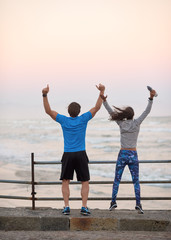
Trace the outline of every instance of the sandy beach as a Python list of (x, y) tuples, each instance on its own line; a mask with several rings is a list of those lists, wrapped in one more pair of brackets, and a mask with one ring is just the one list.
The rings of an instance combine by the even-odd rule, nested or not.
[[(0, 174), (0, 179), (7, 180), (12, 180), (31, 181), (31, 172), (30, 167), (26, 166), (19, 166), (12, 164), (7, 164), (1, 163)], [(31, 197), (31, 185), (20, 184), (16, 184), (0, 183), (1, 195), (22, 196)], [(141, 184), (141, 196), (144, 197), (170, 197), (171, 193), (170, 188), (164, 188), (157, 186), (152, 186)], [(35, 172), (35, 181), (58, 181), (60, 174), (60, 169), (47, 168), (49, 169), (36, 167)], [(62, 197), (60, 185), (37, 185), (36, 188), (36, 197)], [(111, 197), (112, 185), (110, 184), (108, 185), (90, 185), (90, 190), (89, 197)], [(163, 201), (153, 200), (146, 201), (142, 201), (144, 210), (147, 209), (171, 209), (171, 201)], [(31, 201), (25, 200), (6, 199), (0, 198), (0, 207), (31, 207)], [(118, 194), (118, 197), (134, 197), (134, 189), (132, 184), (126, 185), (121, 183)], [(36, 201), (36, 207), (42, 207), (63, 208), (63, 201)], [(110, 201), (88, 201), (88, 206), (92, 209), (98, 208), (101, 209), (108, 209), (109, 207)], [(118, 201), (118, 209), (134, 209), (135, 205), (135, 201)], [(80, 185), (70, 185), (70, 197), (80, 197)], [(81, 201), (70, 201), (70, 205), (72, 209), (77, 209), (81, 207)], [(108, 178), (103, 178), (95, 176), (91, 176), (91, 180), (97, 181), (104, 180), (108, 181), (112, 181), (114, 179)]]

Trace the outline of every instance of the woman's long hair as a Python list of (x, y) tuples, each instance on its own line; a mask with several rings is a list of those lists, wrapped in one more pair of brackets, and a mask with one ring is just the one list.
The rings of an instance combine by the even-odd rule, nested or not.
[(133, 119), (134, 113), (134, 111), (132, 107), (127, 107), (123, 109), (113, 106), (114, 107), (114, 111), (111, 115), (110, 121), (111, 120), (115, 120), (113, 121), (122, 120), (129, 120)]

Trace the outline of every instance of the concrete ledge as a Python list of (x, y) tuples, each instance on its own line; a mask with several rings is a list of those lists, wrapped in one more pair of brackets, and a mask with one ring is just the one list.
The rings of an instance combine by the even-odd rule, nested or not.
[(161, 220), (157, 220), (153, 219), (153, 220), (136, 219), (120, 219), (120, 231), (171, 231), (171, 224), (169, 227), (170, 221)]
[(61, 209), (43, 208), (38, 208), (34, 211), (28, 208), (0, 208), (0, 230), (11, 231), (21, 230), (30, 231), (66, 231), (70, 230), (75, 231), (160, 231), (171, 232), (171, 210), (145, 211), (145, 214), (139, 214), (134, 210), (116, 210), (112, 211), (95, 209), (90, 211), (93, 213), (89, 216), (82, 216), (79, 209), (71, 210), (71, 215), (64, 216), (61, 212)]
[(60, 218), (51, 218), (47, 217), (42, 218), (34, 217), (17, 217), (13, 216), (15, 217), (0, 217), (0, 230), (10, 231), (14, 231), (18, 230), (18, 231), (22, 230), (27, 231), (57, 231), (61, 230), (62, 231), (69, 230), (69, 220), (68, 218), (64, 219)]
[(87, 218), (70, 218), (70, 230), (74, 230), (93, 231), (99, 231), (103, 230), (114, 231), (118, 230), (118, 220), (113, 218), (89, 218), (85, 217)]
[(49, 208), (42, 208), (34, 211), (28, 208), (0, 208), (0, 230), (11, 231), (15, 230), (36, 231), (60, 231), (58, 230), (64, 231), (69, 230), (70, 223), (70, 219), (62, 215), (60, 210), (60, 215), (58, 210), (57, 210)]

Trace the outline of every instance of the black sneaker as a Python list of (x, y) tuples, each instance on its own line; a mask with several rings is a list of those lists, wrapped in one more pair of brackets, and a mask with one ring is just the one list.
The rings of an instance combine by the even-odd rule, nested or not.
[(86, 207), (82, 207), (80, 212), (82, 215), (86, 215), (86, 216), (91, 214), (91, 213), (87, 207), (85, 208)]
[(142, 205), (140, 204), (138, 205), (137, 206), (136, 204), (135, 209), (139, 212), (137, 213), (144, 214), (142, 207)]
[(70, 213), (70, 207), (64, 207), (63, 211), (61, 212), (65, 215), (69, 215)]
[(111, 212), (113, 208), (117, 208), (117, 203), (112, 201), (111, 202), (109, 209)]

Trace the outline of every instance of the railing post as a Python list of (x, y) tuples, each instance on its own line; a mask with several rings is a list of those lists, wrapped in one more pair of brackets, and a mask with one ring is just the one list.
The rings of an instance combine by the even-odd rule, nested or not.
[(35, 186), (34, 182), (35, 184), (34, 177), (34, 153), (31, 153), (31, 171), (32, 177), (31, 175), (32, 179), (32, 182), (31, 180), (32, 186), (32, 194), (31, 192), (32, 198), (31, 197), (32, 200), (32, 210), (35, 210), (35, 194), (36, 194), (35, 190)]

